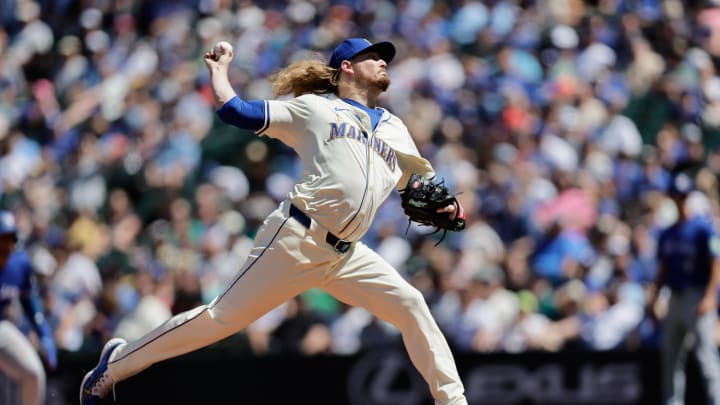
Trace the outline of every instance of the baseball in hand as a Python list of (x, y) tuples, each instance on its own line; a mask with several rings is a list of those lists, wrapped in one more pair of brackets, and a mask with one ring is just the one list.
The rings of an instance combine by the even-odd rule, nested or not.
[(225, 41), (220, 41), (215, 44), (215, 45), (213, 49), (213, 52), (215, 56), (215, 60), (219, 59), (221, 55), (228, 54), (233, 50), (232, 46), (229, 42)]

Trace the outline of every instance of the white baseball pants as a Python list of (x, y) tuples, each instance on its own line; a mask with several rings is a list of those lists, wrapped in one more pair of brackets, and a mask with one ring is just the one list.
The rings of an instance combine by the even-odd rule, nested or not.
[(225, 292), (216, 298), (211, 303), (177, 315), (143, 337), (115, 351), (111, 357), (108, 370), (115, 381), (121, 381), (160, 361), (202, 348), (238, 332), (276, 306), (311, 288), (321, 288), (340, 300), (350, 305), (363, 307), (379, 318), (394, 325), (400, 330), (411, 361), (428, 384), (436, 404), (448, 405), (467, 404), (453, 356), (444, 337), (432, 316), (421, 293), (410, 284), (382, 258), (361, 242), (357, 242), (343, 255), (324, 242), (327, 231), (313, 221), (309, 229), (288, 215), (290, 203), (286, 201), (268, 217), (256, 236), (255, 244), (247, 260)]

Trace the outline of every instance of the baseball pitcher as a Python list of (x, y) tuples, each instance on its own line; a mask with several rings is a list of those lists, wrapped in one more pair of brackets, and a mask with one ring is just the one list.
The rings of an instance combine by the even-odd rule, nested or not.
[(237, 97), (226, 75), (234, 53), (229, 43), (220, 43), (204, 56), (220, 118), (226, 123), (278, 139), (296, 150), (303, 165), (302, 177), (279, 207), (267, 217), (257, 235), (249, 257), (225, 291), (209, 304), (178, 315), (137, 341), (129, 343), (113, 338), (103, 348), (98, 365), (84, 377), (80, 392), (80, 404), (87, 405), (107, 395), (115, 383), (134, 375), (157, 362), (201, 348), (237, 332), (276, 306), (310, 288), (321, 288), (343, 302), (364, 308), (399, 329), (412, 362), (426, 381), (437, 404), (467, 404), (452, 354), (422, 295), (382, 258), (360, 241), (370, 226), (380, 205), (394, 189), (405, 190), (404, 205), (412, 220), (454, 231), (464, 229), (464, 218), (461, 207), (440, 183), (433, 183), (434, 169), (419, 153), (406, 127), (397, 116), (377, 106), (377, 98), (391, 84), (385, 68), (395, 55), (395, 46), (389, 42), (371, 43), (365, 39), (353, 38), (344, 41), (335, 49), (328, 63), (317, 60), (295, 62), (271, 78), (277, 95), (293, 94), (292, 99), (247, 101)]

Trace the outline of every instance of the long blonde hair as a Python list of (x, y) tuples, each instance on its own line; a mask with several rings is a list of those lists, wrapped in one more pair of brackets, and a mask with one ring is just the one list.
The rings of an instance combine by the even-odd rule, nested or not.
[(292, 94), (296, 96), (309, 93), (318, 94), (328, 94), (337, 92), (338, 74), (340, 69), (335, 69), (328, 66), (324, 61), (311, 59), (294, 62), (285, 68), (275, 73), (269, 78), (274, 92), (277, 96)]

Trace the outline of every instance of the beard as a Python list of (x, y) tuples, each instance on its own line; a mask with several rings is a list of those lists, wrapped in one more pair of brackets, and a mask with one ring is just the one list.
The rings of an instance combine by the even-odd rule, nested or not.
[(391, 82), (389, 78), (385, 75), (384, 77), (377, 80), (375, 84), (377, 88), (384, 92), (388, 89)]

